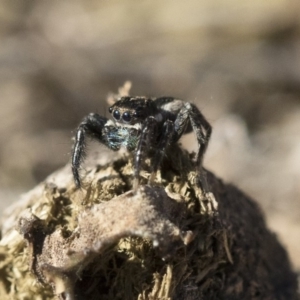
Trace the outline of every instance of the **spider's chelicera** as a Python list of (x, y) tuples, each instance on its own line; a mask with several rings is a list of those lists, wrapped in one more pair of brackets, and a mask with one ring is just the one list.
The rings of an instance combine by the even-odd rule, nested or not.
[(152, 182), (165, 154), (173, 143), (177, 142), (183, 134), (194, 131), (198, 142), (198, 150), (196, 158), (197, 165), (201, 167), (204, 154), (208, 144), (211, 133), (211, 126), (196, 106), (191, 103), (170, 97), (164, 97), (153, 99), (142, 97), (131, 97), (122, 97), (109, 108), (109, 111), (112, 116), (112, 120), (106, 118), (95, 113), (92, 113), (85, 117), (78, 127), (75, 140), (72, 157), (72, 170), (76, 186), (81, 188), (81, 180), (79, 172), (85, 153), (86, 137), (88, 136), (98, 141), (114, 151), (118, 150), (122, 147), (126, 148), (130, 151), (135, 151), (134, 168), (134, 189), (138, 187), (139, 174), (141, 167), (142, 160), (151, 153), (152, 158), (151, 162), (152, 172), (149, 181)]

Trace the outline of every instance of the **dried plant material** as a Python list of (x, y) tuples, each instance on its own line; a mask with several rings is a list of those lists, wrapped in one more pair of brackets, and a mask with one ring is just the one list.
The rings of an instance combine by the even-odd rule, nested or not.
[[(185, 211), (183, 202), (179, 203), (169, 198), (162, 187), (141, 186), (136, 193), (129, 191), (105, 203), (96, 204), (80, 213), (77, 226), (70, 236), (65, 237), (61, 230), (57, 230), (51, 233), (47, 233), (47, 224), (28, 211), (21, 218), (19, 222), (19, 231), (28, 242), (30, 251), (31, 268), (41, 282), (46, 282), (51, 284), (57, 294), (65, 293), (68, 299), (75, 299), (73, 294), (76, 277), (80, 277), (81, 273), (97, 256), (101, 256), (108, 248), (115, 245), (122, 239), (130, 237), (140, 237), (149, 240), (159, 251), (162, 257), (176, 251), (179, 246), (183, 247), (185, 232), (180, 230), (175, 224), (183, 219)], [(56, 251), (60, 249), (58, 257)]]
[(191, 155), (175, 146), (173, 151), (164, 161), (161, 171), (156, 178), (155, 185), (146, 185), (150, 174), (150, 161), (146, 161), (140, 180), (140, 185), (136, 193), (132, 193), (132, 159), (130, 155), (102, 152), (98, 158), (95, 154), (87, 163), (83, 190), (76, 190), (72, 178), (69, 165), (51, 176), (26, 196), (9, 211), (10, 216), (5, 216), (2, 222), (2, 238), (0, 246), (1, 263), (0, 268), (1, 276), (0, 293), (3, 299), (73, 299), (130, 299), (148, 300), (185, 299), (189, 300), (204, 299), (297, 299), (297, 286), (295, 274), (291, 270), (286, 253), (273, 234), (267, 230), (262, 214), (256, 204), (233, 186), (225, 184), (205, 169), (197, 174)]
[(129, 93), (132, 86), (132, 82), (131, 81), (128, 81), (124, 82), (123, 86), (122, 86), (118, 89), (118, 93), (117, 94), (111, 93), (107, 96), (107, 100), (106, 100), (108, 105), (110, 106), (114, 104), (117, 100), (119, 97), (128, 96), (129, 96)]

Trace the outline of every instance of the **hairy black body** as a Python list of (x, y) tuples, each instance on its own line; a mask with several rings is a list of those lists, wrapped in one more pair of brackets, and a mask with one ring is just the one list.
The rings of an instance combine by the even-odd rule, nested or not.
[(177, 142), (183, 134), (194, 130), (199, 145), (196, 159), (198, 166), (202, 166), (202, 160), (208, 144), (212, 129), (209, 123), (194, 104), (170, 97), (164, 97), (153, 99), (142, 97), (122, 97), (109, 108), (113, 121), (97, 114), (92, 113), (85, 117), (78, 127), (75, 140), (72, 157), (72, 170), (76, 186), (81, 188), (81, 179), (79, 174), (79, 170), (85, 156), (86, 135), (93, 138), (115, 151), (119, 150), (122, 146), (131, 151), (135, 151), (134, 185), (134, 189), (137, 188), (142, 159), (151, 153), (152, 157), (152, 173), (149, 180), (152, 182), (166, 152), (172, 144)]

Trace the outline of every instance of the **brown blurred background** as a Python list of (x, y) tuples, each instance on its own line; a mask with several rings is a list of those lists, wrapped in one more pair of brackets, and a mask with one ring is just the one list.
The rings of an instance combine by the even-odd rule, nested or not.
[[(235, 0), (145, 1), (122, 0), (58, 1), (35, 0), (15, 1), (7, 0), (0, 3), (0, 209), (18, 199), (18, 195), (30, 189), (52, 172), (69, 161), (70, 155), (72, 131), (86, 114), (93, 111), (105, 115), (107, 110), (105, 100), (108, 92), (115, 92), (127, 79), (133, 82), (132, 94), (155, 96), (169, 95), (195, 102), (215, 128), (205, 161), (205, 165), (226, 181), (234, 183), (258, 201), (264, 209), (270, 227), (277, 232), (282, 242), (289, 250), (295, 269), (300, 270), (300, 42), (300, 2), (296, 0), (267, 0), (239, 1)], [(182, 140), (183, 146), (194, 150), (195, 138), (191, 134)]]

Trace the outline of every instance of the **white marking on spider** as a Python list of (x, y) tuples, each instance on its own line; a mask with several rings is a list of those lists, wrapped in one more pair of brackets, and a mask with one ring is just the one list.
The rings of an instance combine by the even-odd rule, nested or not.
[(172, 112), (175, 112), (180, 110), (184, 104), (184, 101), (177, 99), (163, 105), (162, 106), (161, 108), (164, 110)]
[(163, 119), (163, 117), (161, 113), (159, 113), (154, 116), (154, 117), (157, 122), (161, 122)]

